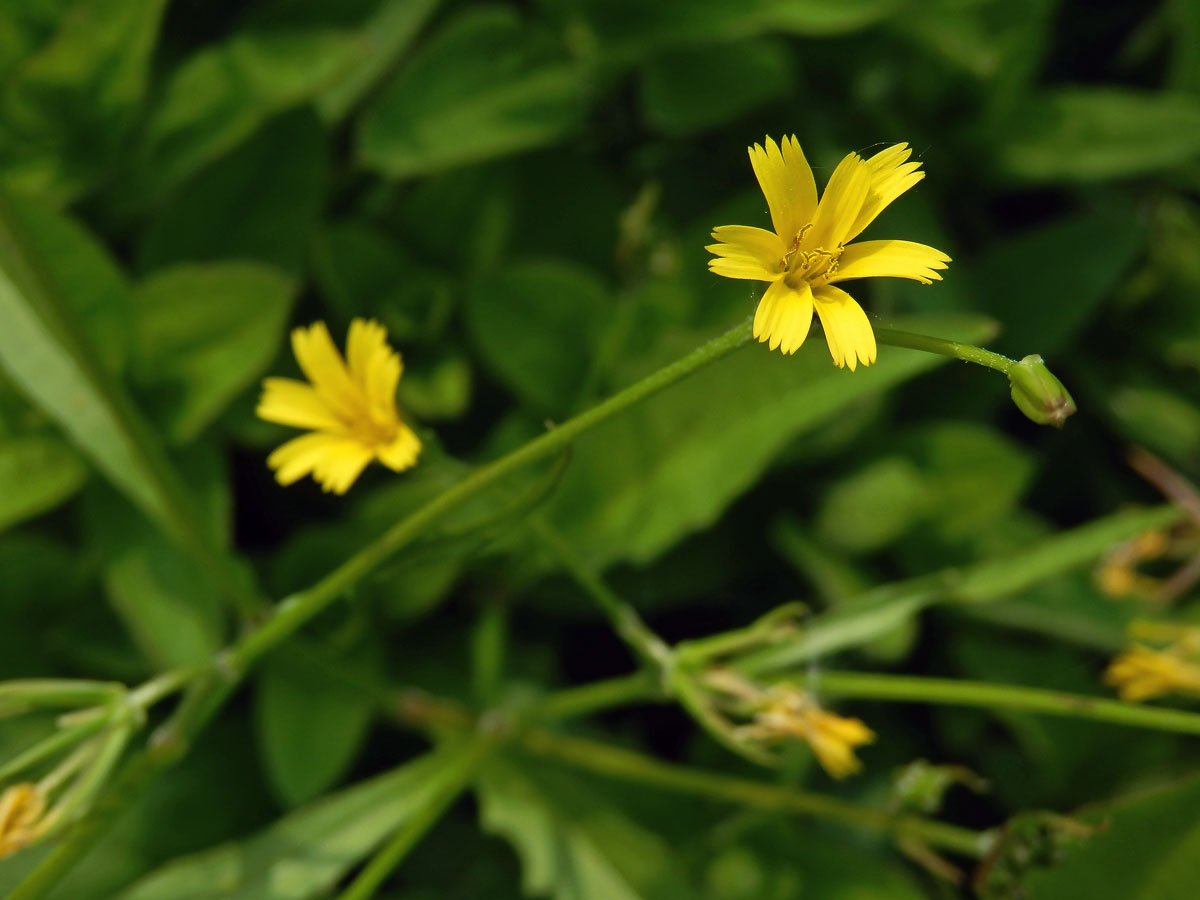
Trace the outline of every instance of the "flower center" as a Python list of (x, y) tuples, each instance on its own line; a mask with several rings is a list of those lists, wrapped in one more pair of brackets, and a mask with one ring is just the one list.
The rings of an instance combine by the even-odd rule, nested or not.
[(825, 283), (837, 270), (844, 245), (839, 243), (833, 250), (820, 246), (801, 249), (804, 237), (812, 227), (811, 223), (804, 226), (794, 238), (790, 248), (779, 264), (785, 271), (784, 280), (789, 287), (798, 288), (805, 282), (815, 285)]
[(398, 422), (392, 417), (384, 415), (372, 410), (364, 410), (360, 409), (349, 424), (351, 429), (360, 442), (368, 446), (381, 446), (389, 444), (395, 439), (398, 432)]

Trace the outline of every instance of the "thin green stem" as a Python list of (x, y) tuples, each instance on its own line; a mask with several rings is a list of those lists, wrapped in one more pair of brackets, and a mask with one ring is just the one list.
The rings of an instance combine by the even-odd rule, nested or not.
[(1007, 374), (1016, 361), (997, 353), (971, 345), (929, 336), (917, 334), (893, 328), (875, 326), (874, 331), (878, 343), (929, 352), (980, 365)]
[(582, 434), (632, 405), (748, 343), (751, 337), (751, 323), (748, 319), (729, 331), (703, 345), (681, 359), (663, 368), (495, 461), (478, 469), (401, 521), (310, 588), (286, 599), (277, 606), (270, 618), (236, 644), (229, 653), (229, 662), (238, 667), (246, 667), (283, 640), (376, 568), (385, 560), (420, 536), (436, 521), (512, 473), (555, 454)]
[(580, 560), (573, 549), (557, 530), (540, 516), (534, 515), (528, 521), (532, 531), (564, 570), (602, 610), (617, 633), (644, 663), (661, 671), (665, 676), (669, 676), (672, 663), (672, 650), (644, 622), (636, 609), (617, 595)]
[(595, 772), (669, 791), (719, 799), (761, 809), (812, 816), (872, 830), (882, 830), (901, 838), (917, 839), (929, 845), (976, 859), (985, 855), (993, 839), (990, 832), (976, 832), (945, 823), (909, 816), (894, 816), (882, 811), (864, 808), (830, 797), (669, 763), (627, 750), (584, 739), (538, 730), (519, 736), (520, 743), (528, 751)]
[(482, 764), (499, 744), (498, 736), (476, 737), (475, 748), (458, 765), (458, 769), (425, 804), (400, 826), (360, 872), (351, 884), (338, 896), (337, 900), (367, 900), (375, 894), (392, 872), (471, 783)]
[(523, 717), (524, 721), (533, 722), (579, 718), (607, 709), (637, 703), (662, 702), (668, 698), (656, 673), (644, 670), (631, 675), (599, 681), (555, 692), (535, 704)]
[(747, 344), (751, 338), (751, 319), (746, 320), (722, 335), (497, 460), (478, 469), (398, 523), (313, 586), (280, 602), (265, 620), (217, 658), (204, 676), (193, 684), (173, 716), (159, 730), (146, 749), (129, 761), (111, 789), (102, 795), (91, 813), (42, 861), (11, 896), (9, 900), (34, 900), (45, 896), (108, 829), (108, 825), (146, 785), (185, 754), (195, 738), (226, 700), (251, 665), (294, 633), (364, 577), (427, 530), (430, 525), (515, 471), (556, 454), (584, 433), (632, 405)]
[(969, 681), (872, 673), (842, 672), (821, 672), (812, 679), (813, 686), (823, 695), (836, 697), (904, 701), (1025, 711), (1179, 733), (1200, 735), (1200, 713), (1138, 705), (1107, 699), (1020, 686)]

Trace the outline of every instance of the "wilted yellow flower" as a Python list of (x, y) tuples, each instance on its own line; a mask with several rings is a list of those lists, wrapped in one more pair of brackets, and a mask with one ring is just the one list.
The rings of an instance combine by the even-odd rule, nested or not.
[(1142, 645), (1134, 645), (1111, 662), (1104, 674), (1105, 683), (1118, 689), (1121, 699), (1135, 702), (1172, 693), (1200, 694), (1200, 666), (1184, 658), (1179, 652), (1170, 650), (1158, 651)]
[(800, 738), (809, 744), (821, 765), (832, 776), (839, 779), (861, 770), (861, 764), (854, 753), (854, 747), (872, 742), (875, 734), (859, 719), (840, 716), (822, 709), (811, 695), (790, 685), (780, 684), (766, 692), (764, 705), (756, 712), (753, 723), (737, 729), (740, 736), (771, 742)]
[(865, 229), (886, 206), (924, 177), (919, 162), (908, 162), (911, 151), (905, 143), (896, 144), (865, 160), (855, 153), (848, 154), (835, 169), (819, 202), (814, 176), (794, 135), (777, 144), (769, 137), (749, 149), (752, 165), (769, 207), (775, 232), (744, 225), (719, 226), (711, 234), (719, 242), (706, 248), (718, 258), (709, 261), (710, 270), (725, 277), (769, 282), (755, 314), (753, 333), (758, 340), (791, 355), (802, 345), (809, 331), (814, 308), (820, 318), (834, 363), (854, 370), (858, 362), (868, 365), (876, 360), (876, 342), (869, 320), (857, 302), (834, 283), (864, 277), (900, 277), (928, 284), (941, 278), (937, 270), (947, 268), (949, 256), (925, 244), (896, 240), (876, 240), (847, 245)]
[(7, 788), (0, 797), (0, 859), (8, 856), (32, 843), (49, 826), (49, 818), (45, 816), (47, 799), (35, 784), (21, 783)]
[(394, 395), (402, 372), (401, 358), (387, 345), (385, 328), (374, 321), (356, 319), (351, 323), (344, 362), (323, 322), (292, 331), (292, 344), (296, 359), (311, 384), (288, 378), (266, 378), (257, 414), (266, 421), (313, 430), (278, 447), (267, 460), (279, 483), (286, 486), (311, 473), (324, 490), (343, 494), (373, 459), (398, 472), (413, 466), (422, 447), (418, 438), (399, 416)]

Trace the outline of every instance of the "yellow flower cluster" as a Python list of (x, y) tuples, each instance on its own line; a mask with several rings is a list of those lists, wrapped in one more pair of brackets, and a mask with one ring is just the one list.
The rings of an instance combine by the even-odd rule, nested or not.
[(26, 847), (44, 833), (51, 823), (51, 817), (46, 816), (46, 797), (36, 785), (23, 783), (8, 787), (0, 797), (0, 859), (8, 856)]
[(1200, 628), (1172, 623), (1138, 622), (1131, 623), (1129, 635), (1136, 640), (1152, 642), (1164, 642), (1168, 645), (1159, 651), (1143, 643), (1134, 643), (1125, 651), (1112, 660), (1104, 674), (1105, 683), (1117, 689), (1122, 700), (1136, 702), (1174, 693), (1200, 696)]

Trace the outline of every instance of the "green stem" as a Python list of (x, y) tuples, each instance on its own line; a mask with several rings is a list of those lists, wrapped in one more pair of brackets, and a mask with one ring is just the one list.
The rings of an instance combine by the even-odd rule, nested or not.
[(534, 533), (567, 573), (602, 610), (617, 633), (644, 663), (660, 671), (665, 677), (669, 677), (672, 664), (672, 650), (644, 622), (634, 607), (619, 597), (579, 559), (570, 545), (557, 530), (540, 516), (534, 515), (529, 518), (528, 523)]
[(270, 618), (234, 646), (229, 655), (230, 663), (245, 668), (283, 640), (376, 568), (389, 557), (421, 535), (436, 521), (512, 473), (557, 453), (582, 434), (630, 406), (748, 343), (751, 337), (751, 322), (747, 320), (675, 362), (661, 369), (495, 461), (478, 469), (401, 521), (310, 588), (286, 599), (277, 606)]
[(842, 672), (821, 672), (812, 678), (813, 687), (823, 695), (848, 698), (890, 700), (1015, 710), (1086, 719), (1114, 724), (1180, 733), (1200, 735), (1200, 714), (1188, 711), (1144, 706), (1107, 699), (1020, 686), (980, 682), (872, 673)]
[(523, 717), (525, 721), (534, 722), (579, 718), (602, 710), (634, 703), (662, 702), (666, 699), (661, 680), (655, 672), (642, 670), (631, 675), (599, 681), (555, 692), (534, 705)]
[(34, 900), (45, 896), (108, 829), (108, 825), (149, 782), (183, 756), (206, 723), (223, 704), (251, 664), (282, 642), (392, 555), (423, 534), (435, 522), (513, 472), (558, 453), (576, 438), (632, 405), (747, 344), (751, 338), (750, 318), (680, 359), (651, 374), (622, 391), (471, 474), (405, 518), (313, 586), (278, 603), (266, 620), (217, 657), (206, 675), (192, 686), (174, 715), (163, 725), (147, 749), (128, 762), (121, 776), (84, 819), (48, 854), (11, 896), (9, 900)]
[(525, 733), (519, 739), (526, 750), (595, 772), (661, 789), (705, 797), (714, 797), (738, 804), (767, 810), (812, 816), (864, 828), (889, 832), (899, 838), (917, 839), (929, 845), (976, 859), (985, 855), (993, 839), (990, 832), (976, 832), (948, 824), (911, 816), (894, 816), (882, 811), (864, 808), (830, 797), (669, 763), (628, 750), (541, 730)]
[(997, 353), (968, 344), (913, 333), (893, 328), (875, 326), (874, 333), (878, 343), (918, 350), (937, 354), (987, 367), (1007, 375), (1010, 369), (1016, 361)]
[(477, 737), (474, 749), (458, 764), (458, 768), (424, 806), (405, 821), (359, 873), (352, 883), (338, 896), (337, 900), (367, 900), (375, 894), (390, 874), (405, 858), (410, 851), (472, 782), (481, 765), (498, 745), (499, 739), (495, 735), (488, 737)]

